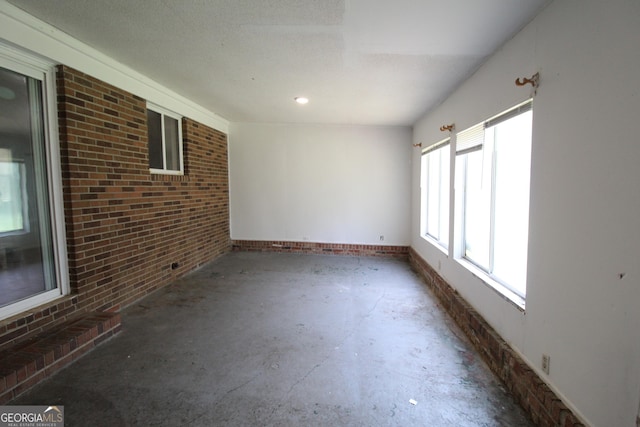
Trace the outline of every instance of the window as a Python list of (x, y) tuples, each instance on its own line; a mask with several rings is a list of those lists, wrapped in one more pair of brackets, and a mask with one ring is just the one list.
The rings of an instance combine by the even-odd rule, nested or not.
[(179, 175), (183, 174), (183, 157), (182, 138), (181, 117), (159, 107), (148, 105), (147, 109), (148, 131), (149, 165), (151, 172), (155, 173)]
[(0, 44), (0, 318), (5, 318), (68, 293), (68, 282), (62, 202), (59, 157), (58, 153), (53, 65), (9, 47)]
[(450, 151), (450, 142), (448, 138), (424, 149), (422, 153), (422, 169), (421, 173), (422, 179), (422, 224), (423, 236), (428, 236), (444, 247), (448, 247), (449, 231)]
[(456, 188), (464, 188), (462, 198), (462, 256), (511, 291), (524, 298), (526, 290), (530, 175), (532, 128), (532, 104), (530, 100), (485, 122), (459, 133), (456, 142)]

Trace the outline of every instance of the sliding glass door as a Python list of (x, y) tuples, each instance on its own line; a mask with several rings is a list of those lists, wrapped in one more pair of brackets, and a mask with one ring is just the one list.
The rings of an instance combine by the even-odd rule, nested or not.
[[(46, 74), (37, 71), (31, 72), (27, 68), (15, 66), (6, 61), (0, 63), (0, 318), (19, 310), (61, 295), (62, 291), (60, 280), (58, 248), (56, 237), (53, 210), (51, 160), (48, 155), (57, 157), (59, 153), (49, 153), (46, 94), (45, 90)], [(18, 310), (9, 308), (17, 306)]]

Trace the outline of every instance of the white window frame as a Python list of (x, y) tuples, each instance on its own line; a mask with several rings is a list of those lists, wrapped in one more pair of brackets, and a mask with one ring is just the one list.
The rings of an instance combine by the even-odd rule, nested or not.
[[(451, 225), (450, 220), (450, 208), (451, 204), (450, 191), (450, 179), (452, 171), (451, 164), (451, 139), (449, 137), (423, 149), (421, 155), (421, 235), (428, 241), (435, 244), (446, 252), (449, 246), (449, 237)], [(446, 207), (447, 213), (446, 221), (449, 225), (444, 235), (438, 236), (431, 234), (428, 227), (429, 221), (429, 179), (430, 175), (429, 166), (429, 156), (433, 153), (440, 152), (440, 150), (449, 150), (448, 164), (449, 175), (442, 177), (442, 159), (440, 156), (440, 174), (439, 176), (440, 184), (437, 190), (449, 193), (447, 199), (449, 201)], [(442, 207), (438, 206), (438, 221), (439, 223), (444, 219), (440, 214)], [(437, 195), (438, 203), (441, 202), (440, 194)], [(438, 229), (441, 228), (439, 224)]]
[[(163, 169), (153, 168), (149, 168), (151, 173), (155, 174), (174, 175), (184, 175), (183, 137), (182, 130), (182, 116), (178, 114), (157, 105), (147, 102), (147, 109), (155, 112), (161, 115), (161, 131), (162, 141), (163, 163)], [(165, 137), (165, 116), (167, 116), (177, 120), (178, 126), (178, 144), (179, 166), (179, 170), (171, 170), (166, 168), (167, 160), (167, 153)]]
[[(473, 260), (467, 257), (465, 253), (465, 191), (466, 167), (464, 163), (468, 160), (465, 155), (478, 149), (475, 145), (463, 146), (461, 139), (459, 135), (465, 132), (472, 132), (481, 126), (483, 135), (484, 129), (493, 125), (496, 120), (500, 121), (507, 120), (533, 108), (533, 100), (529, 99), (487, 120), (458, 133), (455, 140), (456, 144), (455, 150), (456, 154), (455, 165), (455, 191), (456, 197), (455, 204), (456, 208), (455, 219), (455, 257), (458, 262), (480, 279), (523, 310), (525, 306), (526, 295), (507, 283), (503, 282), (490, 271), (491, 267), (487, 268), (481, 266)], [(494, 223), (495, 195), (495, 163), (491, 161), (491, 188), (490, 241), (490, 257), (493, 258)], [(482, 145), (479, 149), (483, 150)]]
[(55, 275), (57, 287), (0, 308), (0, 319), (8, 318), (59, 298), (70, 293), (66, 244), (66, 239), (62, 179), (60, 160), (60, 150), (57, 114), (55, 76), (55, 63), (12, 46), (0, 42), (0, 66), (41, 81), (42, 85), (42, 109), (44, 125), (44, 147), (46, 162), (46, 176), (49, 199), (49, 215), (51, 223), (52, 244)]

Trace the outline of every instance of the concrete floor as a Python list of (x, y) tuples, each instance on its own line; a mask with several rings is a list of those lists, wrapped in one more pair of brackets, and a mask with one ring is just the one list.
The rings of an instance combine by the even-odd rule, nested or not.
[(66, 426), (454, 426), (531, 426), (524, 414), (490, 372), (461, 333), (438, 306), (433, 296), (405, 262), (391, 259), (236, 252), (224, 256), (123, 311), (123, 332), (11, 404), (65, 405)]

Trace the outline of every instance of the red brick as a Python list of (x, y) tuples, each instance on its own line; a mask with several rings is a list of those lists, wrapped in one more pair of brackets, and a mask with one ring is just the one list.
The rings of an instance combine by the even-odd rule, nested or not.
[(9, 390), (3, 393), (0, 393), (0, 405), (4, 405), (5, 404), (14, 398), (14, 395), (13, 390)]
[(16, 386), (17, 382), (17, 377), (15, 372), (11, 372), (4, 377), (6, 386), (6, 389), (11, 389)]
[(14, 390), (14, 395), (16, 397), (46, 378), (45, 372), (39, 372), (34, 375), (30, 377), (25, 381), (16, 386)]

